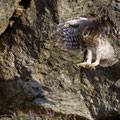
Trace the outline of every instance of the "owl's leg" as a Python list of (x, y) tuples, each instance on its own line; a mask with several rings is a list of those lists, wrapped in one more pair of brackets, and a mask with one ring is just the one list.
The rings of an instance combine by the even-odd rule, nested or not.
[(100, 64), (101, 55), (96, 55), (96, 61), (92, 63), (89, 67), (92, 69), (96, 69), (94, 68)]
[(92, 59), (92, 52), (89, 48), (88, 50), (87, 57), (87, 61), (82, 63), (77, 64), (78, 67), (84, 67), (85, 69), (86, 66), (90, 66)]

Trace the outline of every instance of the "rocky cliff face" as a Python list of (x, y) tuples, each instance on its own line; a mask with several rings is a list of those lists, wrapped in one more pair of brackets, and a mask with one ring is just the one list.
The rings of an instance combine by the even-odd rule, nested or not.
[[(21, 110), (36, 109), (36, 107), (39, 111), (41, 107), (47, 108), (59, 113), (70, 114), (77, 115), (84, 119), (92, 120), (97, 119), (107, 119), (107, 116), (115, 117), (113, 116), (119, 117), (120, 103), (120, 62), (119, 62), (111, 67), (97, 67), (95, 71), (84, 69), (77, 69), (76, 64), (84, 60), (84, 49), (80, 49), (79, 51), (65, 51), (61, 50), (54, 45), (55, 41), (49, 37), (55, 30), (58, 23), (66, 20), (71, 17), (82, 16), (94, 17), (94, 11), (93, 6), (96, 1), (90, 0), (34, 0), (18, 0), (14, 1), (4, 0), (0, 4), (0, 35), (1, 33), (0, 42), (0, 112), (3, 113), (10, 111), (19, 109)], [(111, 1), (101, 0), (102, 4), (106, 6), (110, 4), (109, 8), (120, 20), (120, 0), (115, 0)], [(120, 46), (119, 40), (113, 40), (112, 43), (118, 47)]]

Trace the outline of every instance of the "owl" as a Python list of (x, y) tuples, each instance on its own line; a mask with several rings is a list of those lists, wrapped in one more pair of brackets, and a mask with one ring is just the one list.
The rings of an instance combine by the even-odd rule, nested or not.
[[(86, 47), (87, 51), (87, 55), (86, 58), (87, 60), (81, 63), (77, 64), (78, 67), (85, 67), (93, 69), (95, 69), (96, 66), (100, 65), (104, 67), (111, 66), (117, 62), (118, 62), (117, 55), (117, 51), (112, 45), (109, 39), (110, 39), (112, 32), (111, 32), (113, 28), (108, 22), (102, 20), (102, 18), (91, 20), (87, 18), (82, 17), (78, 17), (71, 20), (69, 20), (64, 23), (58, 25), (58, 28), (56, 32), (57, 46), (58, 46), (63, 49), (68, 50), (78, 50), (83, 44), (81, 43), (84, 43)], [(114, 29), (114, 33), (116, 32), (119, 36), (120, 32), (118, 30)]]

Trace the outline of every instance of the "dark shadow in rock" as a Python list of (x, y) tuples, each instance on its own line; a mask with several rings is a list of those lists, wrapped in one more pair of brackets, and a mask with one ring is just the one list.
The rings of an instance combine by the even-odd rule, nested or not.
[(35, 1), (36, 11), (37, 11), (36, 15), (37, 17), (36, 24), (38, 29), (39, 29), (38, 33), (40, 38), (39, 41), (40, 48), (44, 48), (45, 46), (46, 41), (49, 37), (51, 34), (52, 33), (54, 32), (56, 28), (56, 23), (57, 25), (59, 20), (58, 19), (57, 1), (55, 0), (39, 0), (39, 2)]
[[(7, 46), (7, 52), (12, 51), (14, 55), (15, 59), (15, 67), (20, 77), (17, 77), (17, 76), (12, 79), (8, 80), (0, 80), (0, 112), (7, 112), (10, 110), (14, 110), (19, 109), (24, 110), (22, 109), (30, 108), (34, 107), (33, 101), (39, 98), (39, 100), (43, 100), (45, 104), (46, 103), (49, 104), (54, 105), (54, 103), (46, 98), (46, 94), (51, 94), (49, 93), (53, 91), (51, 89), (47, 87), (42, 85), (34, 79), (31, 75), (31, 71), (27, 69), (23, 64), (22, 66), (22, 61), (19, 61), (19, 60), (21, 56), (19, 56), (19, 52), (17, 53), (14, 49), (14, 47), (22, 49), (26, 56), (30, 56), (29, 60), (31, 57), (37, 60), (39, 59), (39, 56), (38, 56), (40, 49), (40, 39), (46, 39), (48, 38), (48, 34), (45, 34), (41, 33), (41, 28), (44, 28), (41, 24), (44, 25), (45, 23), (41, 20), (37, 20), (38, 23), (31, 26), (35, 26), (39, 27), (37, 28), (33, 28), (26, 23), (22, 23), (24, 22), (20, 20), (22, 19), (17, 19), (19, 20), (16, 20), (13, 27), (11, 28), (9, 27), (1, 37), (0, 42), (1, 42), (0, 47), (1, 48), (3, 48), (1, 51), (2, 52), (4, 51), (4, 45), (6, 46)], [(36, 3), (37, 9), (39, 6), (37, 4), (40, 3), (41, 5), (41, 2), (36, 2)], [(35, 29), (36, 29), (36, 33), (37, 31), (39, 35), (37, 36), (35, 35)], [(46, 30), (49, 31), (49, 27), (47, 25)], [(23, 59), (24, 59), (24, 54), (22, 55)], [(26, 17), (24, 21), (26, 21), (27, 18)], [(41, 11), (40, 10), (40, 9), (36, 11)], [(49, 22), (48, 20), (48, 24), (49, 26)], [(38, 18), (35, 19), (39, 19), (39, 17)], [(39, 16), (39, 12), (38, 13)]]
[[(86, 75), (89, 81), (90, 79), (91, 83), (94, 83), (95, 80), (94, 79), (95, 76), (99, 78), (99, 80), (104, 79), (111, 80), (109, 81), (116, 82), (119, 78), (120, 80), (120, 71), (119, 73), (120, 69), (120, 63), (119, 62), (114, 65), (109, 67), (104, 67), (98, 66), (97, 65), (96, 70), (93, 70), (83, 69), (83, 71)], [(100, 80), (99, 82), (101, 82)]]
[[(4, 34), (2, 36), (3, 38), (1, 39), (1, 43), (3, 42), (9, 46), (8, 51), (11, 51), (12, 47), (15, 46), (21, 47), (22, 50), (28, 55), (36, 59), (38, 59), (38, 54), (40, 50), (40, 48), (39, 37), (38, 39), (35, 35), (35, 33), (34, 29), (33, 29), (30, 27), (22, 24), (21, 20), (20, 19), (18, 20), (17, 21), (12, 30), (8, 27), (8, 28)], [(15, 36), (19, 37), (16, 40)], [(1, 48), (4, 46), (0, 45)]]
[(24, 7), (26, 10), (30, 5), (31, 0), (23, 0), (18, 4)]
[[(50, 94), (52, 91), (51, 89), (47, 87), (42, 85), (33, 79), (31, 75), (29, 74), (26, 78), (22, 79), (18, 77), (15, 77), (11, 80), (6, 81), (2, 80), (1, 79), (0, 86), (0, 114), (2, 114), (17, 110), (22, 110), (22, 111), (35, 108), (36, 107), (40, 107), (40, 105), (44, 104), (55, 105), (54, 102), (51, 101), (46, 98), (46, 95)], [(25, 80), (29, 75), (29, 79)], [(39, 101), (35, 101), (39, 99)]]
[[(120, 98), (119, 86), (120, 72), (120, 62), (119, 62), (114, 65), (110, 67), (104, 67), (98, 66), (97, 65), (96, 70), (93, 70), (83, 69), (82, 72), (81, 82), (86, 85), (85, 80), (87, 79), (90, 83), (88, 87), (87, 85), (88, 89), (86, 93), (86, 91), (82, 91), (82, 93), (86, 100), (87, 97), (85, 96), (89, 96), (89, 93), (91, 89), (90, 89), (93, 85), (94, 87), (94, 92), (92, 92), (92, 98), (96, 107), (98, 107), (98, 104), (97, 106), (96, 101), (97, 97), (101, 102), (101, 107), (100, 105), (98, 116), (100, 117), (101, 115), (101, 117), (105, 116), (105, 113), (108, 113), (108, 115), (113, 115), (109, 112), (113, 110), (111, 109), (114, 108), (118, 109), (119, 102)], [(111, 117), (112, 118), (108, 117), (103, 118), (105, 119), (101, 119), (99, 120), (113, 120), (113, 119), (118, 117), (119, 116), (115, 116)], [(112, 101), (114, 93), (116, 96), (115, 100), (113, 100)], [(108, 106), (106, 105), (104, 101), (106, 101), (110, 104)], [(115, 86), (116, 81), (118, 81), (118, 84)], [(92, 111), (91, 108), (90, 109), (89, 107), (90, 111)], [(117, 100), (118, 102), (118, 103), (116, 102)], [(95, 95), (95, 99), (94, 97)], [(108, 119), (105, 118), (109, 118)]]
[[(40, 50), (39, 51), (40, 47), (39, 49), (40, 45), (39, 44), (39, 39), (35, 36), (35, 32), (34, 29), (30, 28), (29, 26), (21, 25), (22, 23), (21, 22), (19, 19), (19, 23), (21, 23), (21, 24), (17, 24), (16, 26), (16, 30), (14, 31), (18, 30), (16, 31), (22, 31), (23, 33), (23, 35), (16, 32), (20, 38), (21, 41), (22, 39), (23, 43), (24, 41), (25, 47), (22, 46), (22, 44), (19, 44), (23, 50), (23, 51), (27, 52), (25, 53), (32, 57), (36, 59), (38, 59), (38, 54)], [(15, 43), (13, 40), (13, 45)], [(26, 49), (27, 47), (27, 51)]]
[(111, 115), (109, 116), (104, 116), (101, 118), (97, 120), (120, 120), (120, 114), (117, 112), (111, 112)]
[(120, 80), (120, 62), (116, 63), (115, 65), (108, 67), (99, 67), (98, 71), (100, 71), (100, 76), (104, 76), (110, 80), (114, 81), (115, 83), (119, 78)]

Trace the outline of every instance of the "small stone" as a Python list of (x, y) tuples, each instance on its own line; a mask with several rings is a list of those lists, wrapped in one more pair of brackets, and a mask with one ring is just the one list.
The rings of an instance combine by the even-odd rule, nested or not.
[(49, 59), (50, 57), (50, 52), (48, 50), (44, 50), (43, 53), (43, 55), (45, 59)]
[(93, 6), (93, 2), (91, 1), (88, 2), (88, 7), (92, 7)]
[(118, 79), (115, 84), (116, 87), (119, 88), (120, 88), (120, 79)]
[(97, 112), (95, 107), (92, 103), (91, 108), (94, 116), (97, 116)]
[(95, 81), (99, 81), (99, 79), (96, 75), (94, 78)]
[(45, 9), (46, 13), (50, 14), (50, 13), (49, 9), (45, 7)]
[(87, 98), (87, 99), (91, 105), (92, 103), (93, 105), (93, 101), (89, 95)]
[(90, 103), (93, 104), (93, 100), (91, 99), (90, 98)]
[(89, 95), (87, 98), (87, 99), (89, 102), (91, 98), (90, 97)]
[(11, 20), (9, 24), (10, 27), (12, 27), (14, 23), (15, 22)]

